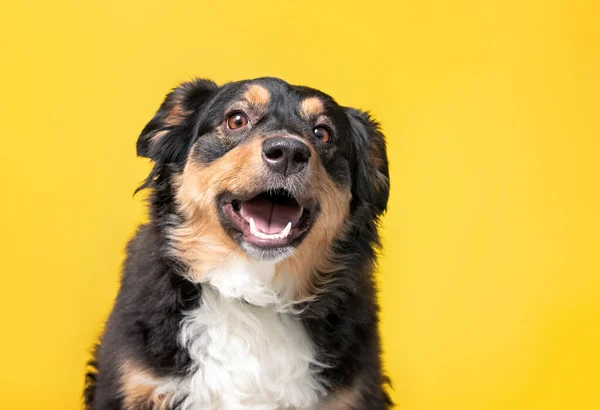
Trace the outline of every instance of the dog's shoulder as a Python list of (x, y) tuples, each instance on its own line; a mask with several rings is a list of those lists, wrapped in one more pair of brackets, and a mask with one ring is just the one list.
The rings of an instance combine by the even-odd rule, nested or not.
[(147, 275), (148, 271), (154, 271), (162, 267), (160, 261), (164, 255), (164, 246), (161, 246), (159, 234), (156, 226), (152, 223), (147, 223), (139, 226), (137, 230), (126, 246), (126, 258), (124, 262), (123, 277), (134, 276), (139, 273)]

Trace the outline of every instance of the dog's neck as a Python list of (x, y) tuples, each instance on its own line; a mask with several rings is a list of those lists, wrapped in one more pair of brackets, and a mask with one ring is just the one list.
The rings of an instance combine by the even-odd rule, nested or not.
[(290, 272), (276, 270), (277, 260), (260, 261), (248, 258), (237, 253), (227, 256), (219, 265), (207, 272), (199, 283), (213, 288), (224, 298), (230, 300), (238, 300), (255, 306), (266, 307), (281, 311), (288, 311), (294, 298), (293, 281)]

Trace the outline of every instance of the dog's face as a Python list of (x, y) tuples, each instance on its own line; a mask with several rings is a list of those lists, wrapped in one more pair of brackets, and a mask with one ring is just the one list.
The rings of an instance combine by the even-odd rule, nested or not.
[[(220, 253), (239, 251), (254, 259), (282, 259), (294, 253), (317, 255), (324, 252), (343, 235), (347, 224), (373, 223), (386, 207), (389, 190), (387, 159), (384, 139), (377, 126), (364, 112), (340, 106), (328, 95), (310, 88), (293, 86), (273, 77), (232, 83), (219, 87), (210, 81), (200, 80), (183, 84), (170, 93), (156, 115), (144, 129), (138, 141), (138, 154), (153, 159), (156, 173), (169, 172), (168, 181), (180, 219), (172, 234), (180, 239), (186, 237), (189, 245), (192, 239), (210, 249), (204, 257), (209, 258)], [(353, 213), (359, 208), (363, 209), (361, 214), (367, 221), (353, 220)]]

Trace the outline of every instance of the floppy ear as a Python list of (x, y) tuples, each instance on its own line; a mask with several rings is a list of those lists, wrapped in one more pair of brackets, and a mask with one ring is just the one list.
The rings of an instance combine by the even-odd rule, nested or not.
[(166, 163), (179, 161), (185, 156), (194, 131), (193, 115), (210, 97), (218, 87), (213, 81), (201, 79), (197, 79), (190, 82), (183, 83), (169, 93), (155, 115), (141, 132), (137, 142), (137, 155), (149, 158), (156, 162)]
[(372, 210), (375, 216), (381, 215), (386, 209), (389, 196), (390, 186), (388, 165), (385, 138), (380, 129), (380, 125), (365, 112), (351, 108), (346, 109), (354, 139), (357, 168), (355, 172), (353, 191), (353, 197), (362, 202)]

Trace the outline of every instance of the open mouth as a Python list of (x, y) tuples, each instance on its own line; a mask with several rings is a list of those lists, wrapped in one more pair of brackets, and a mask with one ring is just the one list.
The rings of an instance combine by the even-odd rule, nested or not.
[(244, 241), (261, 248), (275, 248), (293, 245), (311, 226), (315, 212), (307, 207), (300, 205), (296, 199), (287, 191), (283, 189), (273, 191), (263, 192), (249, 199), (243, 200), (234, 198), (230, 195), (225, 195), (221, 202), (221, 208), (224, 216), (234, 227), (242, 233)]

